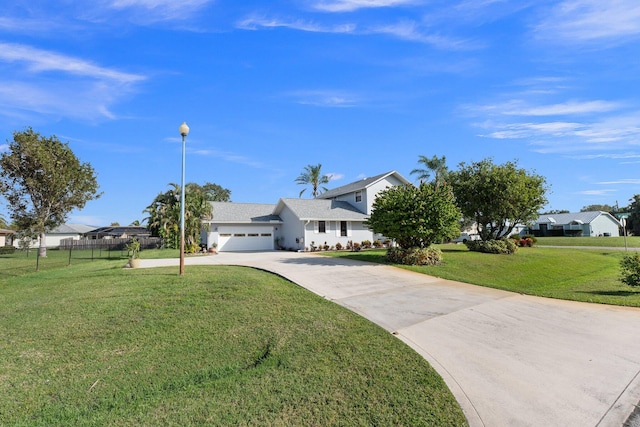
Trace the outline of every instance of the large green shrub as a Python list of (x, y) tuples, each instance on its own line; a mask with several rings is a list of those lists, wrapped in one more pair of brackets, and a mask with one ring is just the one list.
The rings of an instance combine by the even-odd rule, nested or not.
[(422, 248), (413, 248), (405, 249), (397, 247), (392, 247), (387, 250), (386, 258), (388, 262), (396, 264), (409, 265), (437, 265), (442, 263), (442, 253), (440, 249), (432, 247)]
[(620, 263), (621, 267), (621, 274), (620, 281), (625, 284), (631, 286), (640, 286), (640, 256), (637, 252), (635, 255), (628, 255), (623, 258)]
[(1, 247), (0, 248), (0, 254), (12, 254), (14, 253), (16, 248), (13, 246), (3, 246)]
[(504, 239), (502, 240), (490, 240), (486, 241), (478, 240), (473, 241), (471, 240), (465, 243), (469, 250), (478, 252), (498, 254), (512, 254), (516, 252), (518, 248), (517, 244), (511, 239)]

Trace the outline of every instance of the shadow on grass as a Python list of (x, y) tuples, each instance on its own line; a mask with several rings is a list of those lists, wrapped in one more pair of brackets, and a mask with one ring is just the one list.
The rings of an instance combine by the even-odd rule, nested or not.
[(576, 293), (578, 293), (595, 295), (606, 296), (614, 296), (620, 297), (638, 295), (640, 294), (640, 292), (619, 290), (617, 291), (580, 291)]

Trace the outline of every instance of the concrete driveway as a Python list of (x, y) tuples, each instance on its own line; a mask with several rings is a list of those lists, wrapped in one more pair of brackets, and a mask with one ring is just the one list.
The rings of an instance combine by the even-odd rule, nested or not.
[[(186, 266), (197, 264), (221, 264), (251, 266), (276, 273), (371, 320), (400, 338), (425, 358), (442, 376), (460, 404), (471, 426), (622, 426), (640, 401), (640, 309), (561, 301), (528, 296), (439, 279), (392, 267), (302, 253), (276, 251), (272, 252), (233, 253), (186, 258)], [(177, 259), (167, 260), (143, 260), (143, 267), (179, 264)]]

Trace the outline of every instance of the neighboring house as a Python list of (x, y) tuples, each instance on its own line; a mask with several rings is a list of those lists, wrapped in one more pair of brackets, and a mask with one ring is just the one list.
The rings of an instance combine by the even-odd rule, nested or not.
[(91, 226), (80, 224), (63, 224), (46, 233), (46, 246), (49, 248), (54, 248), (60, 246), (62, 240), (68, 239), (79, 240), (82, 238), (83, 234), (91, 230), (95, 229), (95, 226)]
[(334, 246), (338, 243), (345, 247), (349, 241), (360, 243), (365, 240), (373, 241), (376, 237), (364, 224), (371, 212), (375, 195), (386, 188), (411, 183), (397, 172), (394, 171), (364, 179), (323, 193), (314, 199), (302, 199), (284, 198), (279, 200), (277, 204), (251, 204), (224, 202), (212, 202), (213, 216), (211, 220), (205, 221), (209, 226), (209, 231), (203, 233), (203, 240), (209, 248), (215, 243), (219, 251), (272, 250), (278, 248), (302, 250), (311, 246), (327, 245)]
[(140, 226), (109, 226), (97, 228), (92, 227), (82, 234), (86, 239), (118, 239), (120, 238), (125, 239), (134, 237), (139, 238), (143, 238), (150, 237), (151, 233), (146, 227)]
[[(69, 239), (78, 240), (82, 238), (83, 234), (95, 228), (94, 226), (89, 226), (81, 224), (63, 224), (50, 231), (45, 233), (45, 242), (47, 248), (56, 248), (60, 246), (62, 240)], [(39, 238), (33, 239), (30, 244), (31, 247), (39, 247)], [(14, 238), (13, 245), (19, 248), (19, 240)]]
[(13, 243), (13, 237), (16, 231), (5, 229), (0, 228), (0, 247), (5, 246), (11, 246)]
[(532, 234), (539, 237), (550, 236), (619, 236), (619, 229), (620, 225), (619, 221), (608, 212), (596, 211), (585, 212), (558, 214), (548, 214), (540, 215), (533, 226), (529, 229)]

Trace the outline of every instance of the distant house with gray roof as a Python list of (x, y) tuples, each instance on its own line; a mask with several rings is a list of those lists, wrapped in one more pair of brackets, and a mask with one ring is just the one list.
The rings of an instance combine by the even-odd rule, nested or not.
[(366, 240), (373, 241), (376, 236), (364, 224), (371, 212), (375, 195), (386, 188), (411, 183), (395, 171), (364, 179), (328, 191), (313, 199), (282, 198), (275, 204), (262, 204), (219, 202), (212, 202), (213, 216), (211, 220), (205, 221), (209, 226), (208, 232), (203, 232), (203, 241), (211, 248), (215, 242), (219, 251), (273, 250), (279, 247), (297, 250), (323, 245), (335, 246), (338, 242), (345, 247), (349, 241), (360, 242)]
[(551, 236), (589, 236), (593, 237), (602, 236), (619, 236), (619, 230), (620, 224), (617, 219), (607, 212), (597, 211), (556, 214), (544, 214), (539, 216), (532, 227), (529, 228), (530, 232), (535, 235), (540, 237)]
[[(68, 239), (78, 240), (82, 238), (85, 233), (95, 228), (96, 227), (82, 224), (76, 224), (71, 223), (67, 224), (62, 224), (55, 228), (45, 233), (45, 241), (47, 248), (58, 248), (63, 240)], [(31, 243), (32, 248), (39, 246), (39, 239), (34, 239)], [(19, 245), (16, 238), (14, 241), (14, 246)]]

